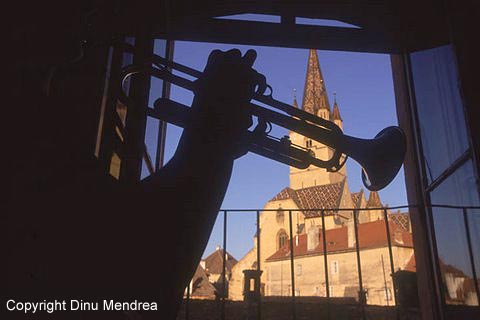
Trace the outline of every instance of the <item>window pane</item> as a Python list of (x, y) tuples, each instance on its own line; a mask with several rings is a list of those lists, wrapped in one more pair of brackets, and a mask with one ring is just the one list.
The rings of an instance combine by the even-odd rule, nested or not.
[(472, 250), (474, 258), (475, 268), (477, 279), (477, 283), (480, 283), (480, 210), (476, 210), (468, 209), (468, 221), (470, 234), (471, 238)]
[[(150, 108), (154, 108), (153, 107), (155, 100), (161, 97), (162, 93), (163, 80), (155, 77), (151, 77), (151, 83), (149, 97), (149, 101), (148, 105)], [(166, 57), (166, 46), (167, 40), (157, 39), (154, 42), (154, 54), (162, 57)]]
[[(440, 268), (444, 285), (445, 302), (449, 304), (478, 305), (478, 301), (472, 276), (471, 261), (470, 261), (463, 213), (461, 209), (439, 208), (433, 208), (433, 214)], [(472, 163), (468, 162), (461, 167), (434, 190), (430, 194), (432, 204), (444, 204), (462, 206), (478, 206), (480, 203), (477, 188), (475, 182)]]
[(436, 178), (466, 150), (468, 146), (463, 110), (459, 88), (458, 76), (453, 53), (451, 46), (449, 45), (410, 54), (417, 108), (425, 161), (427, 176), (430, 182)]

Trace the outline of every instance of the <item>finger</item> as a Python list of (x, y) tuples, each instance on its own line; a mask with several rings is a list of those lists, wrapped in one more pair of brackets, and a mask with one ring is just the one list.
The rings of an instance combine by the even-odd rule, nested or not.
[(252, 49), (249, 49), (245, 54), (243, 57), (243, 59), (244, 63), (250, 67), (252, 67), (256, 59), (257, 55), (256, 51)]
[(241, 58), (241, 54), (240, 50), (236, 49), (230, 49), (232, 50), (228, 50), (225, 54), (225, 57), (229, 59), (239, 59)]
[(223, 52), (217, 49), (214, 49), (210, 54), (207, 61), (206, 68), (210, 66), (215, 62), (219, 60), (223, 53)]
[(266, 77), (263, 75), (257, 72), (256, 71), (255, 78), (255, 82), (257, 86), (255, 93), (258, 94), (263, 95), (265, 92), (267, 88), (267, 86)]

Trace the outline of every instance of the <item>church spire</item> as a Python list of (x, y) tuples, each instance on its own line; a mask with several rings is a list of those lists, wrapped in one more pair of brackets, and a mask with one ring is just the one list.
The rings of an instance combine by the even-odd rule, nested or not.
[(298, 104), (296, 96), (296, 89), (293, 89), (294, 95), (293, 106), (296, 108), (298, 108)]
[(333, 120), (337, 120), (342, 121), (342, 117), (341, 119), (339, 108), (336, 99), (336, 93), (334, 93), (334, 104), (333, 108), (332, 115)]
[(309, 54), (306, 77), (302, 105), (302, 109), (313, 114), (317, 114), (318, 110), (323, 109), (327, 109), (330, 114), (330, 107), (328, 99), (325, 85), (322, 73), (320, 67), (318, 59), (317, 51), (313, 49), (310, 49)]

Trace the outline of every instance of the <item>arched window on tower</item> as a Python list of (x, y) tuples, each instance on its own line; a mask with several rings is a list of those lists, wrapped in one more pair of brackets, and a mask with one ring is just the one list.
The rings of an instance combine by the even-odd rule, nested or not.
[(287, 244), (288, 240), (288, 237), (286, 231), (283, 229), (281, 229), (277, 234), (277, 250), (283, 247)]
[(306, 142), (306, 148), (311, 148), (312, 146), (312, 140), (310, 139), (309, 138)]
[(284, 211), (280, 206), (279, 208), (276, 212), (276, 219), (277, 223), (282, 224), (284, 223)]

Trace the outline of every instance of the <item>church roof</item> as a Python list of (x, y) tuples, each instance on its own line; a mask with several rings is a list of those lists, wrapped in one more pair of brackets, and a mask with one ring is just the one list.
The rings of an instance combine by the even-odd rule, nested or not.
[(389, 214), (389, 215), (388, 219), (404, 229), (405, 230), (409, 230), (410, 228), (410, 221), (409, 212), (401, 212), (400, 211), (393, 213)]
[[(366, 249), (384, 247), (388, 246), (385, 224), (384, 220), (379, 220), (375, 221), (358, 224), (358, 231), (359, 247), (361, 250)], [(355, 247), (348, 247), (348, 227), (343, 227), (326, 230), (327, 253), (331, 253), (349, 251), (353, 251), (357, 249)], [(412, 234), (400, 228), (395, 224), (389, 221), (391, 236), (392, 246), (413, 247)], [(322, 232), (320, 232), (318, 246), (313, 250), (307, 251), (307, 234), (302, 234), (298, 235), (298, 245), (294, 245), (294, 257), (316, 254), (324, 254)], [(281, 248), (267, 259), (267, 261), (290, 259), (290, 246), (288, 241), (287, 244)]]
[(316, 114), (319, 109), (328, 109), (330, 112), (330, 107), (324, 80), (320, 67), (318, 59), (317, 51), (313, 49), (310, 49), (309, 53), (306, 76), (304, 90), (302, 105), (303, 110), (313, 114)]
[[(217, 248), (214, 252), (204, 259), (206, 272), (210, 274), (221, 274), (223, 266), (223, 253), (225, 252), (223, 249)], [(238, 262), (234, 257), (227, 252), (226, 257), (227, 257), (226, 264), (226, 268), (227, 272), (231, 272), (232, 267)]]
[(351, 194), (352, 200), (355, 208), (360, 208), (362, 198), (364, 195), (364, 191), (362, 188), (360, 192), (352, 193)]
[[(282, 190), (274, 197), (269, 201), (274, 201), (292, 199), (298, 208), (303, 209), (339, 208), (342, 192), (345, 185), (345, 179), (340, 182), (331, 184), (321, 185), (294, 190), (294, 189), (287, 187)], [(305, 211), (304, 213), (305, 217), (312, 217), (317, 216), (321, 213), (317, 211)]]
[(374, 191), (371, 191), (367, 203), (367, 208), (379, 208), (383, 207), (378, 192)]
[(333, 109), (332, 114), (333, 121), (334, 120), (338, 120), (342, 121), (342, 120), (339, 109), (337, 102), (335, 100)]
[(296, 90), (294, 90), (294, 94), (293, 105), (295, 108), (298, 108), (298, 104), (296, 96)]

